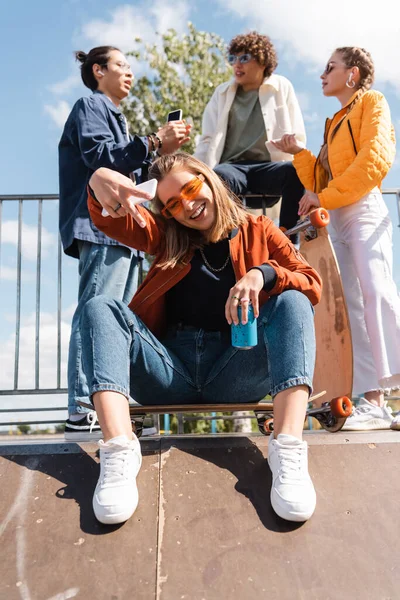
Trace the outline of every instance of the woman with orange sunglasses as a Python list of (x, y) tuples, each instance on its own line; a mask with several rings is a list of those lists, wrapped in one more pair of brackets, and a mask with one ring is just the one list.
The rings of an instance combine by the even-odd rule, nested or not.
[[(128, 307), (118, 300), (98, 296), (87, 303), (82, 319), (83, 360), (92, 398), (104, 437), (100, 442), (101, 473), (93, 499), (93, 508), (98, 521), (111, 524), (123, 522), (133, 514), (138, 502), (136, 478), (141, 462), (140, 445), (131, 428), (128, 401), (131, 396), (141, 404), (165, 404), (255, 402), (270, 394), (274, 400), (274, 433), (269, 442), (269, 462), (273, 475), (271, 502), (276, 513), (287, 520), (306, 521), (315, 510), (316, 494), (307, 467), (307, 444), (301, 438), (307, 402), (312, 388), (315, 348), (312, 305), (318, 302), (321, 289), (320, 277), (304, 260), (288, 239), (268, 218), (250, 216), (212, 170), (199, 160), (184, 153), (159, 158), (152, 166), (148, 175), (158, 181), (157, 193), (151, 208), (145, 208), (132, 198), (133, 183), (115, 171), (100, 169), (90, 178), (91, 192), (88, 205), (95, 226), (111, 237), (155, 256), (147, 277)], [(258, 344), (249, 351), (241, 351), (231, 345), (230, 324), (238, 324), (238, 305), (243, 325), (247, 322), (250, 302), (258, 321)], [(110, 216), (102, 217), (102, 207)]]

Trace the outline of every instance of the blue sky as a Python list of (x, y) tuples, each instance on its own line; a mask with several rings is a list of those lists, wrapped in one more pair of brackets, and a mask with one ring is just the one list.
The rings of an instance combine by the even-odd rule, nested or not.
[[(288, 77), (294, 84), (305, 118), (309, 147), (316, 153), (321, 143), (324, 120), (339, 108), (337, 101), (322, 97), (319, 75), (333, 48), (343, 45), (360, 45), (370, 50), (375, 60), (377, 75), (376, 88), (384, 92), (391, 106), (393, 122), (400, 137), (400, 48), (397, 43), (400, 18), (400, 9), (388, 0), (381, 0), (379, 14), (372, 0), (336, 0), (334, 5), (308, 0), (300, 3), (296, 0), (212, 0), (178, 0), (174, 3), (158, 0), (151, 2), (119, 2), (115, 0), (37, 0), (33, 2), (16, 0), (0, 4), (1, 89), (0, 99), (1, 129), (0, 154), (1, 165), (0, 194), (53, 193), (58, 192), (57, 145), (65, 118), (76, 99), (88, 92), (80, 81), (78, 67), (73, 58), (73, 50), (88, 50), (95, 45), (112, 44), (126, 51), (134, 47), (133, 39), (141, 35), (148, 41), (154, 41), (154, 32), (173, 27), (182, 32), (190, 19), (198, 29), (217, 32), (227, 41), (236, 34), (254, 28), (272, 38), (278, 50), (279, 64), (277, 72)], [(3, 235), (2, 272), (8, 274), (8, 279), (1, 280), (0, 313), (3, 324), (0, 340), (9, 349), (15, 309), (15, 281), (11, 275), (16, 263), (15, 243), (9, 226), (7, 241)], [(43, 317), (51, 330), (55, 307), (54, 296), (54, 245), (57, 234), (57, 211), (50, 204), (45, 211), (44, 223), (47, 236), (43, 280)], [(28, 280), (24, 286), (23, 313), (27, 328), (30, 322), (34, 297), (35, 249), (25, 251), (23, 265)], [(65, 260), (64, 326), (67, 338), (69, 320), (75, 300), (78, 264), (72, 260)], [(396, 281), (400, 286), (400, 228), (394, 227), (394, 236)], [(400, 187), (400, 162), (398, 158), (383, 187)], [(35, 227), (37, 207), (33, 205), (25, 209), (24, 224)], [(387, 200), (395, 227), (399, 223), (393, 197)], [(15, 221), (15, 206), (4, 210), (3, 220)], [(141, 65), (134, 65), (136, 72), (140, 72)]]

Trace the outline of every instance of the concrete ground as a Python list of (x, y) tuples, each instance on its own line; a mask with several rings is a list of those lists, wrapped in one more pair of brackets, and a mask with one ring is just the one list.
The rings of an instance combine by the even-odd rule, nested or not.
[(309, 445), (310, 471), (316, 487), (318, 499), (316, 514), (305, 524), (286, 523), (274, 514), (269, 499), (271, 476), (266, 460), (268, 440), (264, 437), (196, 437), (147, 439), (142, 442), (144, 461), (138, 480), (140, 503), (137, 512), (125, 525), (110, 527), (99, 524), (93, 516), (91, 502), (98, 475), (96, 445), (49, 442), (3, 442), (0, 446), (0, 533), (2, 558), (0, 562), (0, 599), (5, 600), (66, 600), (72, 598), (94, 600), (180, 600), (242, 600), (263, 598), (285, 600), (395, 600), (400, 598), (400, 476), (400, 432), (385, 431), (372, 433), (305, 433)]

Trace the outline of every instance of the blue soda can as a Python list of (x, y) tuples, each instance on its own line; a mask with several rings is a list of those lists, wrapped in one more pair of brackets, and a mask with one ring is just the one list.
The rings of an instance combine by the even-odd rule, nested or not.
[(231, 325), (231, 342), (233, 346), (239, 349), (246, 350), (250, 349), (257, 345), (257, 320), (254, 315), (253, 305), (249, 304), (248, 309), (248, 321), (246, 325), (241, 324), (241, 306), (238, 306), (238, 312), (239, 322), (238, 326), (233, 323)]

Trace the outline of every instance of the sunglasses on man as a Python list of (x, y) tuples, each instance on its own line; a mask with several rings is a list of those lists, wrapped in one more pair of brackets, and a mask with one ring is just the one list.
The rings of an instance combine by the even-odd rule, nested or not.
[(237, 62), (240, 64), (245, 64), (251, 61), (253, 57), (252, 56), (252, 55), (248, 53), (240, 55), (230, 54), (229, 54), (227, 58), (229, 64), (232, 65), (236, 64)]

